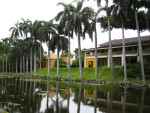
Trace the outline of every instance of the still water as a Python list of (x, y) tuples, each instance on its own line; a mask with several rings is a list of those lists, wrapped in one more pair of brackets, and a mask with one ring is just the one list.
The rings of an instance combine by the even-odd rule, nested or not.
[(0, 78), (0, 108), (4, 109), (10, 113), (150, 113), (150, 89), (146, 88), (139, 88), (125, 87), (106, 85), (92, 85), (80, 83), (63, 82), (49, 81), (37, 82), (39, 81), (25, 81), (21, 80), (18, 78)]

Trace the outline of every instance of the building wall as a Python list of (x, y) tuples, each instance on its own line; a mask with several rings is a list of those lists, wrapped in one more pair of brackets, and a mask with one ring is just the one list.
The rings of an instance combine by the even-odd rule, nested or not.
[(95, 58), (87, 58), (86, 61), (86, 67), (95, 67)]
[[(55, 65), (56, 60), (54, 59), (50, 59), (50, 68), (56, 68), (56, 63)], [(44, 68), (48, 68), (48, 59), (46, 59), (46, 61), (44, 63)]]

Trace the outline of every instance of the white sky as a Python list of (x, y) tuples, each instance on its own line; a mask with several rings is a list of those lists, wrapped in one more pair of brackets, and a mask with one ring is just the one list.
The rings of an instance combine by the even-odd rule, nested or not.
[[(38, 20), (43, 20), (47, 21), (51, 19), (56, 16), (57, 13), (64, 9), (60, 6), (57, 6), (57, 3), (61, 2), (70, 3), (74, 0), (0, 0), (0, 39), (2, 38), (9, 37), (10, 35), (9, 28), (11, 28), (16, 22), (22, 18), (26, 19), (30, 19), (31, 21)], [(100, 44), (108, 41), (108, 32), (102, 33), (100, 29), (98, 27), (98, 44)], [(94, 46), (94, 40), (92, 43), (88, 36), (87, 36), (86, 40), (82, 41), (81, 43), (81, 47), (84, 48), (93, 48)], [(112, 34), (112, 39), (116, 39), (121, 38), (122, 34), (121, 29), (116, 29), (111, 32)], [(132, 30), (126, 30), (125, 33), (125, 37), (127, 38), (131, 37), (135, 37), (137, 36), (137, 32)], [(78, 47), (77, 40), (77, 39), (74, 35), (74, 40), (71, 40), (71, 51), (75, 51), (73, 50)], [(87, 5), (95, 9), (96, 11), (96, 3), (92, 2), (95, 0), (90, 0), (89, 2), (85, 2), (85, 5)], [(149, 35), (150, 34), (147, 30), (146, 32), (141, 33), (141, 36)], [(47, 50), (46, 47), (46, 45), (44, 45), (44, 49)]]

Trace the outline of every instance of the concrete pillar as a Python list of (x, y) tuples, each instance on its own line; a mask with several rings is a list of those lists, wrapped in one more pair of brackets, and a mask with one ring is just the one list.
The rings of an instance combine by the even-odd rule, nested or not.
[(85, 52), (84, 63), (84, 67), (86, 67), (86, 50)]

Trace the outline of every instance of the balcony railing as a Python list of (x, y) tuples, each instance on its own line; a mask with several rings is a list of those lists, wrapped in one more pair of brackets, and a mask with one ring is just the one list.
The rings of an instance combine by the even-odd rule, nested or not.
[(149, 53), (150, 55), (150, 50), (143, 50), (143, 53)]
[(137, 54), (137, 50), (132, 51), (134, 50), (130, 51), (126, 51), (126, 54)]

